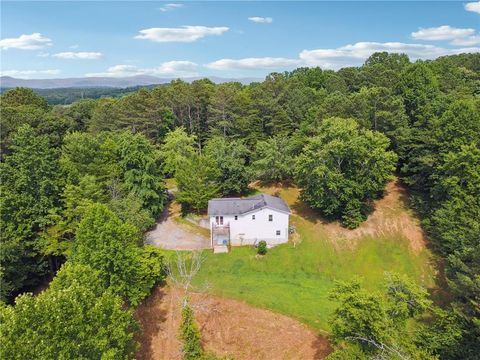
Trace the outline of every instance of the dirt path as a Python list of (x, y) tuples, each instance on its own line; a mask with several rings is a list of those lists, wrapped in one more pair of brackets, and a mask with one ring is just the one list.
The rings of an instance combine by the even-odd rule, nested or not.
[[(325, 358), (331, 351), (328, 341), (299, 322), (286, 316), (280, 315), (267, 310), (259, 309), (235, 300), (225, 299), (204, 294), (192, 294), (191, 303), (198, 324), (201, 330), (203, 347), (208, 351), (212, 351), (218, 355), (232, 355), (236, 360), (247, 359), (268, 359), (309, 360)], [(152, 295), (136, 310), (136, 317), (145, 329), (137, 339), (142, 344), (135, 357), (140, 360), (170, 360), (181, 359), (181, 344), (177, 338), (180, 319), (180, 307), (181, 293), (168, 287), (156, 289)]]
[(164, 249), (177, 250), (190, 250), (210, 248), (210, 239), (187, 229), (176, 222), (173, 217), (177, 215), (177, 210), (174, 202), (170, 202), (163, 211), (154, 229), (146, 233), (146, 239), (145, 243), (155, 245)]

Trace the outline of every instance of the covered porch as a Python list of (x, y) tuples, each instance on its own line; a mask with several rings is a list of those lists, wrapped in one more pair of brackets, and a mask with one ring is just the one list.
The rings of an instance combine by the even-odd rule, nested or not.
[(230, 243), (230, 227), (229, 223), (220, 225), (212, 223), (211, 234), (211, 243), (214, 253), (225, 253), (229, 251)]

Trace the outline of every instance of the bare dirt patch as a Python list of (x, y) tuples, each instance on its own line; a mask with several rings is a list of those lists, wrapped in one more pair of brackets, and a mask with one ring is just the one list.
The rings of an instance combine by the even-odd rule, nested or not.
[[(298, 360), (324, 359), (332, 350), (325, 338), (294, 319), (266, 310), (256, 308), (239, 301), (195, 293), (191, 295), (191, 304), (202, 335), (202, 342), (205, 350), (213, 352), (218, 355), (229, 355), (237, 359), (281, 359)], [(144, 330), (137, 338), (141, 345), (136, 355), (136, 359), (163, 359), (167, 360), (181, 359), (181, 344), (177, 338), (180, 320), (180, 305), (181, 291), (167, 287), (157, 288), (152, 295), (139, 306), (136, 312), (136, 317), (142, 325)]]
[[(323, 233), (333, 242), (335, 246), (341, 248), (345, 247), (354, 248), (357, 244), (356, 240), (367, 237), (384, 237), (394, 235), (398, 235), (408, 239), (410, 247), (413, 253), (417, 254), (423, 250), (426, 246), (426, 237), (420, 225), (420, 223), (408, 206), (408, 196), (406, 188), (397, 179), (386, 185), (384, 197), (374, 202), (374, 211), (368, 216), (367, 220), (354, 230), (350, 230), (343, 227), (337, 222), (329, 222), (321, 218), (320, 214), (309, 208), (306, 204), (299, 200), (300, 190), (293, 186), (284, 186), (280, 184), (263, 187), (258, 183), (253, 183), (252, 186), (272, 195), (281, 196), (289, 205), (293, 214), (311, 223), (318, 231), (318, 233)], [(292, 221), (294, 224), (295, 220), (293, 217)]]
[(351, 230), (342, 227), (337, 222), (333, 223), (324, 224), (325, 230), (334, 238), (344, 240), (348, 240), (347, 244), (355, 244), (352, 240), (359, 239), (365, 237), (384, 237), (393, 234), (398, 234), (409, 240), (410, 249), (415, 253), (421, 252), (426, 246), (426, 237), (420, 225), (419, 221), (408, 208), (407, 201), (408, 197), (406, 188), (397, 180), (387, 184), (384, 197), (374, 202), (374, 210), (368, 217), (358, 228)]

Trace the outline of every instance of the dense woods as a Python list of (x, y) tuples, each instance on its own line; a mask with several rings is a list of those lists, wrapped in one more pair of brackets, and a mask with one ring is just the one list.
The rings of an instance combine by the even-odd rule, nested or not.
[[(418, 214), (436, 252), (442, 260), (451, 300), (441, 308), (434, 306), (425, 291), (401, 276), (390, 274), (385, 282), (385, 294), (368, 294), (358, 281), (340, 284), (332, 295), (340, 304), (333, 318), (333, 337), (339, 349), (331, 357), (336, 359), (365, 358), (381, 354), (386, 358), (451, 359), (477, 359), (480, 348), (480, 54), (464, 54), (411, 63), (405, 54), (374, 53), (363, 66), (332, 71), (318, 68), (300, 68), (290, 72), (269, 74), (263, 82), (244, 85), (234, 82), (217, 85), (206, 79), (186, 83), (180, 80), (152, 89), (142, 89), (119, 98), (84, 99), (67, 106), (52, 106), (30, 89), (18, 88), (1, 94), (1, 290), (2, 358), (102, 358), (131, 358), (134, 350), (133, 334), (136, 328), (131, 311), (164, 276), (161, 251), (143, 245), (142, 236), (162, 210), (166, 197), (164, 178), (175, 177), (178, 187), (177, 197), (185, 212), (203, 210), (210, 197), (245, 194), (251, 181), (288, 182), (300, 186), (302, 200), (326, 218), (341, 221), (344, 227), (356, 228), (372, 210), (372, 201), (382, 196), (385, 184), (396, 175), (409, 187), (411, 204)], [(49, 288), (39, 295), (19, 295), (52, 278)], [(406, 329), (413, 318), (422, 325), (414, 337)]]

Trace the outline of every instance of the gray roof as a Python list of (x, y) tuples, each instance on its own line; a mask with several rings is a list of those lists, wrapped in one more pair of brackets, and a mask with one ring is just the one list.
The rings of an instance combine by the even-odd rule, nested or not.
[(240, 215), (248, 212), (266, 207), (280, 211), (290, 213), (290, 210), (288, 206), (281, 198), (265, 194), (258, 195), (246, 198), (217, 198), (209, 200), (208, 205), (208, 215)]

